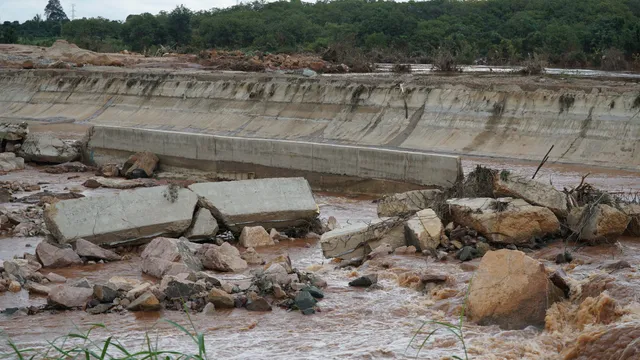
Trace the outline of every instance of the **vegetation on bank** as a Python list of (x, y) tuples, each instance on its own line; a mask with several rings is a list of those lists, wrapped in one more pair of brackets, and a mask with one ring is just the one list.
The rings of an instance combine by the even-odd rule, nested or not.
[(161, 44), (183, 52), (196, 53), (203, 49), (239, 49), (250, 51), (294, 53), (299, 52), (323, 53), (332, 48), (354, 48), (372, 61), (387, 62), (431, 62), (440, 54), (450, 52), (458, 64), (485, 63), (499, 65), (520, 64), (537, 56), (554, 65), (568, 67), (600, 67), (613, 70), (622, 70), (640, 66), (640, 0), (496, 0), (474, 1), (440, 0), (402, 2), (366, 0), (341, 0), (310, 3), (292, 0), (269, 3), (257, 2), (243, 4), (229, 8), (194, 12), (180, 5), (170, 12), (131, 15), (123, 22), (99, 18), (68, 20), (58, 12), (44, 19), (38, 16), (23, 23), (5, 21), (0, 27), (0, 42), (47, 45), (57, 38), (63, 38), (85, 48), (105, 52), (127, 50), (152, 54)]

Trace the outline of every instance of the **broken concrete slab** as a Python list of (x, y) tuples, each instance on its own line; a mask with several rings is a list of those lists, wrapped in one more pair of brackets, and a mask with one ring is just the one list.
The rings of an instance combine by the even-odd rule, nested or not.
[(377, 212), (379, 217), (390, 217), (410, 215), (415, 213), (421, 210), (433, 207), (439, 202), (443, 201), (443, 191), (436, 189), (429, 189), (425, 190), (417, 190), (386, 196), (379, 200), (377, 207)]
[(556, 216), (560, 218), (565, 218), (568, 213), (566, 195), (559, 191), (551, 185), (534, 180), (506, 173), (504, 172), (494, 174), (494, 196), (499, 197), (510, 197), (522, 199), (533, 205), (545, 207), (553, 211)]
[(509, 244), (528, 244), (534, 236), (544, 236), (558, 232), (560, 228), (560, 224), (554, 213), (547, 208), (531, 205), (522, 199), (504, 198), (495, 199), (491, 198), (458, 198), (447, 200), (454, 223), (472, 228), (493, 242)]
[(624, 233), (632, 218), (620, 210), (605, 204), (599, 204), (594, 206), (587, 205), (582, 207), (577, 207), (572, 209), (567, 218), (567, 223), (572, 231), (578, 234), (579, 239), (590, 242), (613, 240)]
[(213, 238), (217, 233), (219, 229), (219, 225), (209, 210), (204, 208), (199, 208), (195, 214), (193, 222), (191, 226), (186, 232), (184, 236), (191, 240), (201, 240)]
[(202, 205), (210, 210), (215, 217), (220, 220), (231, 230), (238, 233), (246, 226), (259, 226), (281, 230), (297, 226), (308, 225), (314, 221), (318, 214), (318, 209), (307, 181), (303, 178), (273, 178), (269, 179), (245, 180), (240, 181), (192, 184), (188, 187), (201, 198)]
[(4, 153), (0, 153), (0, 171), (4, 171), (7, 172), (17, 170), (24, 170), (24, 159), (20, 157), (17, 157), (14, 153), (10, 152), (6, 152)]
[(103, 248), (88, 241), (84, 239), (78, 239), (75, 244), (76, 249), (76, 253), (80, 256), (92, 260), (99, 260), (116, 261), (121, 260), (121, 256), (120, 256), (112, 251)]
[(46, 163), (62, 163), (75, 161), (80, 158), (80, 150), (81, 144), (77, 141), (66, 141), (59, 138), (50, 133), (29, 133), (17, 153), (27, 161)]
[(405, 234), (407, 239), (407, 243), (414, 245), (419, 251), (434, 250), (440, 245), (441, 239), (444, 234), (444, 227), (438, 215), (431, 209), (425, 209), (418, 212), (405, 223)]
[(83, 238), (95, 244), (115, 244), (131, 242), (145, 242), (152, 238), (163, 236), (179, 236), (191, 225), (192, 218), (198, 199), (195, 193), (186, 189), (173, 186), (160, 186), (162, 187), (143, 188), (119, 192), (98, 197), (91, 197), (62, 201), (53, 204), (45, 210), (44, 217), (47, 228), (59, 243), (67, 243)]
[(378, 247), (384, 242), (388, 243), (393, 249), (406, 245), (404, 233), (404, 226), (402, 222), (397, 219), (384, 220), (375, 220), (368, 224), (356, 224), (350, 225), (324, 233), (321, 238), (320, 243), (324, 256), (328, 258), (337, 257), (351, 258), (364, 256), (372, 249)]

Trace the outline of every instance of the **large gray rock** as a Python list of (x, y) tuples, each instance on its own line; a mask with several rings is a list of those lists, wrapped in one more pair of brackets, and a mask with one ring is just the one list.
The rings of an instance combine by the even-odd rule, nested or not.
[(385, 196), (378, 202), (377, 211), (379, 217), (391, 217), (408, 215), (413, 214), (421, 210), (433, 207), (439, 202), (443, 201), (443, 191), (436, 189), (428, 189), (426, 190), (417, 190)]
[(199, 282), (195, 282), (173, 276), (166, 276), (161, 280), (160, 290), (165, 294), (168, 299), (173, 300), (180, 299), (187, 300), (199, 294), (206, 292), (206, 287)]
[(18, 151), (18, 155), (22, 157), (27, 161), (47, 163), (62, 163), (74, 161), (80, 158), (80, 150), (81, 144), (77, 141), (71, 141), (63, 140), (49, 133), (29, 133), (25, 139), (21, 147)]
[(197, 210), (195, 217), (194, 215), (193, 223), (187, 231), (184, 236), (191, 240), (199, 240), (213, 238), (217, 233), (219, 229), (219, 225), (209, 210), (204, 208), (201, 208)]
[(425, 209), (418, 212), (405, 223), (405, 233), (407, 238), (407, 242), (416, 247), (419, 251), (430, 250), (434, 250), (439, 246), (444, 233), (444, 227), (438, 215), (431, 209)]
[(201, 260), (204, 267), (209, 270), (214, 270), (226, 272), (235, 272), (243, 270), (248, 267), (247, 262), (241, 258), (238, 249), (226, 242), (219, 246), (211, 244), (206, 244), (200, 249), (199, 249), (197, 254)]
[(58, 247), (43, 241), (36, 248), (36, 255), (44, 267), (49, 268), (56, 268), (83, 264), (83, 262), (77, 254), (70, 248), (58, 248)]
[(74, 287), (67, 285), (57, 285), (50, 289), (48, 297), (48, 302), (51, 306), (66, 308), (73, 308), (82, 307), (93, 297), (93, 289), (91, 288)]
[(190, 226), (197, 201), (197, 195), (187, 189), (168, 186), (142, 188), (96, 197), (90, 197), (56, 202), (46, 209), (44, 216), (47, 228), (60, 243), (67, 243), (83, 238), (95, 244), (116, 244), (136, 241), (141, 242), (159, 236), (177, 236), (181, 234)]
[(346, 226), (324, 233), (321, 237), (320, 243), (324, 256), (328, 258), (337, 257), (351, 258), (364, 256), (369, 251), (376, 248), (384, 243), (390, 244), (392, 250), (406, 245), (404, 230), (404, 224), (395, 218), (383, 221), (377, 219), (369, 224), (355, 224)]
[(24, 170), (24, 158), (18, 157), (13, 153), (9, 152), (4, 153), (0, 153), (0, 171), (3, 171), (7, 172), (17, 170)]
[(18, 141), (22, 140), (26, 138), (29, 132), (28, 125), (25, 121), (21, 123), (0, 123), (0, 140), (14, 141)]
[(567, 223), (572, 231), (578, 234), (580, 240), (591, 242), (595, 242), (609, 240), (614, 240), (625, 232), (632, 218), (624, 212), (605, 204), (599, 204), (592, 207), (588, 205), (581, 207), (573, 208), (567, 218)]
[(556, 189), (552, 185), (519, 176), (508, 174), (503, 172), (495, 174), (494, 181), (494, 196), (499, 197), (510, 197), (522, 199), (533, 205), (545, 207), (553, 211), (555, 215), (561, 218), (565, 218), (568, 213), (566, 195)]
[(201, 261), (197, 258), (189, 247), (188, 241), (177, 239), (159, 237), (154, 239), (150, 243), (146, 245), (145, 249), (141, 255), (142, 261), (142, 272), (161, 279), (164, 275), (176, 275), (182, 273), (201, 271), (203, 268)]
[(307, 181), (303, 178), (274, 178), (266, 179), (194, 184), (188, 187), (201, 198), (202, 205), (210, 210), (215, 217), (220, 220), (231, 230), (238, 233), (246, 226), (260, 226), (267, 228), (285, 229), (295, 226), (304, 225), (313, 221), (318, 216), (318, 209)]
[(497, 199), (489, 198), (461, 198), (447, 200), (454, 223), (472, 228), (493, 242), (512, 244), (525, 244), (530, 242), (533, 237), (551, 234), (558, 232), (560, 228), (560, 224), (554, 213), (546, 207), (532, 206), (522, 199), (502, 198)]
[(76, 252), (79, 256), (87, 258), (93, 260), (101, 260), (114, 261), (121, 260), (120, 256), (114, 252), (103, 248), (88, 241), (83, 239), (78, 239), (75, 244), (76, 248)]

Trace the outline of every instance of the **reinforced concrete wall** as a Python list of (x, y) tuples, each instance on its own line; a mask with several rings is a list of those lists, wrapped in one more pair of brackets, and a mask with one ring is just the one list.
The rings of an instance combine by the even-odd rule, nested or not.
[(364, 179), (376, 179), (403, 182), (422, 186), (449, 187), (462, 176), (460, 157), (416, 152), (330, 144), (264, 139), (244, 138), (169, 131), (103, 126), (94, 126), (89, 144), (89, 156), (98, 164), (109, 162), (109, 151), (123, 151), (129, 153), (144, 151), (150, 151), (158, 155), (162, 160), (168, 159), (170, 164), (185, 167), (206, 168), (211, 171), (229, 170), (229, 164), (243, 164), (260, 166), (253, 168), (259, 178), (268, 174), (260, 174), (262, 168), (293, 170), (292, 175), (302, 172), (346, 176)]

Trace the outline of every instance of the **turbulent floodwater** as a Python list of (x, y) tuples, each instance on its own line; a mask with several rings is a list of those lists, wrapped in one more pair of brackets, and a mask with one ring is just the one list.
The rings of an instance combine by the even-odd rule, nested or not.
[[(428, 320), (457, 321), (472, 272), (465, 272), (457, 261), (431, 263), (421, 256), (395, 255), (372, 261), (357, 270), (335, 270), (333, 265), (324, 258), (317, 242), (301, 239), (284, 242), (259, 252), (268, 259), (284, 252), (289, 253), (295, 267), (317, 272), (329, 283), (324, 298), (319, 304), (321, 312), (311, 316), (275, 308), (271, 313), (252, 313), (242, 309), (219, 311), (214, 316), (192, 315), (195, 327), (205, 334), (209, 358), (240, 359), (254, 358), (299, 359), (313, 358), (328, 359), (338, 358), (369, 359), (415, 357), (417, 349), (407, 346), (421, 323)], [(128, 313), (90, 315), (81, 311), (23, 316), (0, 315), (0, 327), (4, 335), (24, 347), (39, 346), (78, 327), (84, 330), (90, 323), (104, 323), (108, 328), (95, 333), (96, 339), (114, 335), (124, 344), (133, 348), (142, 346), (146, 331), (163, 348), (195, 352), (195, 347), (189, 339), (160, 319), (168, 318), (186, 325), (187, 320), (184, 314), (172, 311), (153, 313)], [(577, 335), (576, 331), (546, 332), (532, 327), (518, 331), (502, 331), (497, 326), (482, 327), (466, 323), (464, 329), (469, 357), (475, 359), (560, 359), (559, 352), (573, 341)], [(634, 173), (587, 169), (549, 164), (542, 169), (538, 177), (544, 181), (551, 180), (556, 187), (576, 186), (582, 175), (590, 170), (592, 183), (610, 190), (640, 189), (640, 179)], [(344, 197), (320, 192), (315, 196), (323, 217), (334, 216), (342, 224), (368, 221), (376, 217), (376, 206), (370, 198)], [(621, 246), (604, 246), (576, 249), (575, 254), (581, 264), (571, 276), (584, 278), (597, 271), (597, 264), (610, 259), (625, 259), (635, 266), (639, 263), (640, 239), (625, 239), (621, 240)], [(86, 278), (94, 282), (105, 281), (114, 275), (142, 279), (137, 259), (126, 261), (54, 270), (69, 278)], [(462, 347), (451, 334), (441, 331), (419, 354), (420, 359), (443, 359), (455, 355), (463, 357)], [(68, 175), (43, 175), (34, 170), (23, 172), (21, 180), (37, 178), (57, 190), (77, 186), (90, 174), (84, 174), (78, 178), (67, 179)], [(32, 252), (40, 238), (0, 239), (0, 259), (6, 259), (24, 252)], [(465, 172), (480, 163), (500, 168), (504, 167), (523, 175), (532, 174), (537, 164), (515, 163), (470, 159), (464, 161)], [(426, 293), (413, 289), (419, 280), (416, 276), (425, 271), (450, 275), (451, 281)], [(6, 293), (0, 297), (0, 308), (13, 307), (44, 303), (45, 298), (30, 296), (24, 291), (17, 294)], [(364, 290), (349, 288), (347, 283), (355, 277), (369, 271), (378, 271), (382, 289)], [(553, 269), (555, 255), (563, 251), (561, 242), (530, 254)], [(640, 289), (640, 277), (634, 273), (625, 274), (624, 281), (630, 294)], [(249, 278), (248, 271), (242, 274), (221, 274), (220, 278), (233, 282), (240, 282)], [(20, 173), (0, 176), (0, 180), (17, 179)], [(5, 340), (0, 338), (0, 353), (7, 350)], [(93, 196), (97, 192), (83, 190), (86, 196)], [(424, 333), (416, 337), (421, 343)]]

